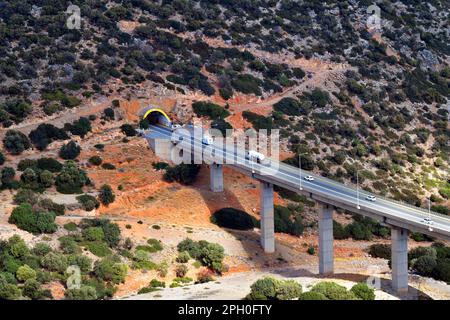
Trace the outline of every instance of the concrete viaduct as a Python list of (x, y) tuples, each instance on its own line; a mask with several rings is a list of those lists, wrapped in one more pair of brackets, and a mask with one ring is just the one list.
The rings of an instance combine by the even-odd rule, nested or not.
[[(333, 255), (333, 214), (336, 208), (341, 208), (351, 212), (370, 217), (391, 228), (392, 264), (392, 287), (399, 295), (408, 291), (408, 235), (410, 231), (420, 232), (438, 238), (450, 240), (450, 219), (446, 216), (435, 213), (431, 215), (434, 221), (433, 226), (423, 222), (425, 217), (430, 217), (430, 213), (424, 210), (377, 196), (377, 200), (372, 202), (365, 199), (369, 193), (360, 190), (358, 195), (356, 190), (331, 180), (304, 171), (300, 172), (299, 169), (271, 159), (271, 165), (267, 166), (255, 162), (251, 163), (245, 157), (240, 163), (225, 164), (259, 181), (260, 189), (261, 246), (266, 253), (273, 253), (275, 249), (274, 222), (274, 203), (273, 186), (276, 185), (306, 196), (316, 201), (319, 206), (319, 273), (323, 275), (332, 274), (334, 270)], [(152, 124), (148, 130), (140, 132), (158, 156), (166, 160), (171, 160), (171, 154), (176, 147), (170, 141), (173, 131), (164, 125)], [(210, 171), (210, 187), (213, 192), (220, 192), (224, 191), (223, 164), (214, 163), (214, 157), (221, 156), (231, 153), (234, 158), (244, 157), (244, 151), (237, 149), (235, 145), (222, 148), (214, 148), (214, 156), (209, 155)], [(209, 156), (203, 151), (207, 146), (198, 141), (202, 147), (196, 152), (202, 152), (206, 160)], [(191, 143), (195, 142), (193, 137), (186, 136), (183, 143)], [(307, 181), (303, 178), (307, 175), (314, 176), (314, 181)], [(272, 164), (276, 164), (276, 170), (271, 170)], [(302, 188), (298, 188), (301, 182)]]

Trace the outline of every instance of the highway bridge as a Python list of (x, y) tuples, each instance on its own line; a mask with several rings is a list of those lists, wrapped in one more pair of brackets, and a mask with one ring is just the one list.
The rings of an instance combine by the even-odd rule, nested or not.
[[(206, 162), (210, 164), (210, 174), (211, 190), (215, 192), (223, 192), (223, 165), (227, 165), (234, 169), (252, 177), (260, 182), (260, 190), (261, 244), (265, 252), (270, 253), (275, 252), (274, 225), (273, 185), (304, 195), (316, 201), (319, 205), (319, 274), (333, 274), (333, 213), (336, 208), (341, 208), (351, 212), (370, 217), (391, 228), (392, 254), (392, 288), (400, 294), (408, 290), (408, 265), (407, 252), (408, 231), (420, 232), (439, 239), (450, 240), (450, 221), (449, 217), (375, 195), (376, 201), (371, 201), (366, 198), (372, 194), (314, 174), (272, 159), (264, 163), (260, 163), (247, 159), (245, 151), (234, 145), (224, 143), (208, 145), (202, 143), (201, 138), (197, 138), (188, 132), (181, 130), (177, 134), (183, 137), (180, 144), (175, 145), (171, 141), (173, 130), (169, 127), (159, 124), (152, 124), (149, 129), (141, 132), (157, 155), (167, 160), (171, 160), (174, 153), (180, 150), (189, 150), (194, 154), (200, 154)], [(223, 158), (234, 159), (230, 164), (214, 160)], [(305, 180), (306, 176), (314, 177), (312, 181)]]

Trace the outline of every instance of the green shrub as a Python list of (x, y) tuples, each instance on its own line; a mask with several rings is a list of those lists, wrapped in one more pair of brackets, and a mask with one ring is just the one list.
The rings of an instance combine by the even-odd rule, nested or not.
[(184, 251), (179, 253), (176, 259), (176, 262), (181, 263), (186, 263), (190, 260), (190, 256), (188, 252), (186, 251)]
[(50, 199), (41, 199), (38, 203), (34, 208), (38, 211), (47, 211), (55, 213), (56, 216), (64, 215), (66, 209), (64, 204), (58, 204), (54, 202)]
[(221, 227), (240, 230), (247, 230), (252, 229), (258, 225), (258, 221), (255, 218), (244, 211), (232, 208), (222, 208), (214, 213), (211, 217), (211, 222)]
[(19, 204), (27, 203), (31, 205), (37, 204), (38, 200), (38, 195), (33, 191), (29, 189), (19, 189), (17, 193), (14, 195), (13, 200), (15, 204)]
[(58, 253), (50, 252), (43, 257), (42, 257), (41, 262), (41, 266), (50, 271), (56, 271), (54, 272), (64, 273), (68, 267), (68, 263), (67, 258), (63, 255)]
[(178, 265), (175, 269), (175, 273), (177, 277), (181, 277), (181, 278), (185, 276), (186, 275), (188, 271), (188, 267), (186, 265), (182, 264), (180, 265)]
[(67, 289), (65, 292), (65, 298), (68, 300), (96, 300), (97, 298), (97, 293), (95, 288), (90, 286), (82, 286), (78, 289)]
[(113, 164), (109, 163), (105, 163), (107, 162), (103, 163), (102, 162), (101, 166), (103, 169), (108, 170), (115, 170), (116, 168)]
[(99, 195), (99, 199), (102, 204), (106, 206), (115, 201), (115, 196), (110, 186), (105, 184), (101, 187)]
[(350, 236), (347, 229), (341, 224), (333, 220), (333, 233), (334, 239), (339, 239), (337, 240), (346, 239)]
[(77, 167), (75, 163), (69, 160), (63, 167), (60, 173), (56, 176), (55, 183), (58, 192), (65, 194), (81, 193), (82, 189), (81, 188), (89, 181), (87, 177), (85, 172)]
[(71, 140), (60, 148), (59, 155), (62, 159), (69, 160), (75, 159), (80, 153), (81, 151), (81, 147)]
[(98, 200), (93, 196), (86, 194), (81, 195), (76, 197), (77, 200), (82, 206), (85, 211), (91, 211), (99, 207), (100, 204)]
[(315, 248), (313, 246), (309, 246), (311, 247), (308, 247), (307, 252), (308, 254), (313, 255), (315, 254)]
[(372, 244), (369, 248), (369, 253), (372, 257), (379, 258), (387, 259), (387, 260), (391, 259), (391, 249), (390, 245), (384, 244)]
[(33, 246), (32, 253), (38, 256), (43, 256), (52, 251), (51, 247), (47, 244), (42, 242), (38, 242), (34, 247)]
[(46, 298), (50, 298), (51, 300), (52, 296), (50, 290), (46, 289), (46, 290), (41, 289), (41, 284), (37, 281), (34, 279), (28, 279), (24, 284), (23, 289), (22, 287), (23, 295), (32, 299), (33, 300), (41, 300)]
[(14, 208), (9, 218), (9, 223), (15, 224), (18, 228), (35, 234), (48, 233), (53, 233), (57, 230), (57, 226), (54, 221), (55, 221), (55, 214), (51, 212), (44, 212), (34, 213), (29, 203), (25, 203), (15, 208)]
[(86, 244), (86, 245), (90, 252), (99, 257), (104, 257), (110, 255), (112, 252), (106, 243), (102, 242), (90, 242)]
[(357, 299), (353, 292), (348, 292), (346, 288), (333, 282), (321, 282), (317, 284), (310, 290), (313, 292), (317, 292), (321, 293), (331, 300), (355, 300)]
[(299, 300), (328, 300), (328, 298), (323, 294), (319, 292), (307, 291), (309, 292), (302, 293), (299, 298)]
[(277, 288), (276, 297), (279, 300), (289, 300), (298, 299), (302, 293), (302, 286), (297, 282), (293, 280), (283, 280), (285, 281), (281, 281)]
[(51, 158), (45, 158), (45, 157), (37, 160), (37, 167), (42, 170), (47, 170), (53, 173), (59, 172), (62, 168), (63, 166), (60, 162), (55, 159)]
[(83, 234), (83, 238), (88, 241), (103, 241), (105, 236), (102, 228), (100, 227), (91, 227), (84, 229), (82, 233)]
[(152, 252), (155, 252), (163, 250), (163, 247), (161, 241), (152, 238), (147, 240), (148, 245), (151, 247)]
[(133, 126), (129, 124), (123, 124), (121, 127), (121, 131), (127, 136), (135, 136), (136, 134), (136, 132)]
[(127, 265), (119, 262), (115, 259), (108, 257), (96, 262), (94, 268), (94, 274), (99, 278), (105, 281), (110, 281), (117, 284), (124, 282), (128, 271)]
[(301, 217), (294, 214), (289, 208), (277, 205), (274, 205), (274, 222), (275, 232), (281, 232), (286, 233), (297, 236), (303, 233), (304, 228)]
[(69, 222), (63, 225), (64, 229), (67, 229), (65, 230), (73, 232), (78, 230), (78, 227), (76, 223), (73, 222)]
[(19, 288), (16, 285), (7, 283), (2, 281), (0, 281), (0, 299), (11, 300), (16, 300), (20, 298), (21, 296), (21, 292)]
[(5, 135), (4, 139), (3, 140), (3, 145), (6, 150), (12, 154), (17, 155), (30, 148), (31, 148), (31, 143), (26, 135), (19, 131), (13, 130), (8, 130)]
[(220, 273), (224, 271), (224, 267), (222, 263), (224, 256), (224, 251), (223, 247), (218, 244), (210, 243), (206, 241), (202, 241), (196, 242), (188, 238), (179, 243), (177, 247), (179, 252), (188, 252), (191, 257), (200, 261), (204, 265), (208, 267), (212, 270), (216, 272)]
[(375, 300), (375, 296), (374, 289), (370, 287), (365, 283), (358, 283), (353, 286), (350, 290), (357, 298), (364, 300)]
[(189, 185), (195, 182), (197, 176), (200, 170), (200, 166), (193, 164), (182, 164), (166, 168), (166, 171), (163, 177), (167, 182), (171, 182), (176, 181), (185, 185)]
[(425, 256), (421, 256), (414, 261), (412, 266), (413, 270), (417, 272), (419, 274), (425, 276), (430, 276), (437, 265), (437, 259), (434, 257), (430, 255), (423, 255)]
[(94, 156), (90, 157), (88, 161), (92, 164), (98, 166), (102, 164), (102, 158), (98, 156)]
[(212, 120), (218, 119), (222, 119), (226, 118), (229, 114), (227, 110), (220, 106), (216, 104), (209, 102), (199, 101), (195, 101), (192, 105), (193, 110), (198, 117), (207, 117), (211, 119)]
[(440, 280), (444, 281), (448, 284), (450, 284), (450, 259), (448, 258), (446, 259), (438, 259), (436, 267), (434, 269), (432, 274), (434, 278)]
[(36, 279), (36, 271), (32, 269), (32, 268), (25, 264), (24, 266), (19, 267), (16, 273), (16, 276), (18, 280), (24, 282), (27, 280), (32, 279)]

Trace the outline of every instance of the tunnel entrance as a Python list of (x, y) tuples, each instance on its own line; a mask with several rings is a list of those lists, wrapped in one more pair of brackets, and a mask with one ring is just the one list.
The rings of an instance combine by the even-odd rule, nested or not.
[(171, 123), (171, 121), (167, 114), (162, 110), (158, 108), (149, 108), (145, 113), (143, 117), (143, 121), (153, 125), (158, 124), (163, 126), (170, 127)]

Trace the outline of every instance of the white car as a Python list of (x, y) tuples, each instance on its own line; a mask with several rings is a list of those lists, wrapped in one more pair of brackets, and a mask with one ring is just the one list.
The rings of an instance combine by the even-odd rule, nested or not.
[(309, 175), (308, 175), (304, 177), (305, 180), (310, 181), (314, 181), (314, 177), (313, 177)]
[(366, 200), (372, 202), (376, 201), (376, 197), (372, 195), (368, 195), (366, 198)]
[(427, 217), (423, 219), (422, 218), (422, 222), (429, 225), (433, 225), (434, 223), (434, 222), (431, 218)]
[(214, 142), (212, 137), (208, 135), (204, 135), (202, 138), (202, 143), (206, 145), (212, 145), (213, 143)]

